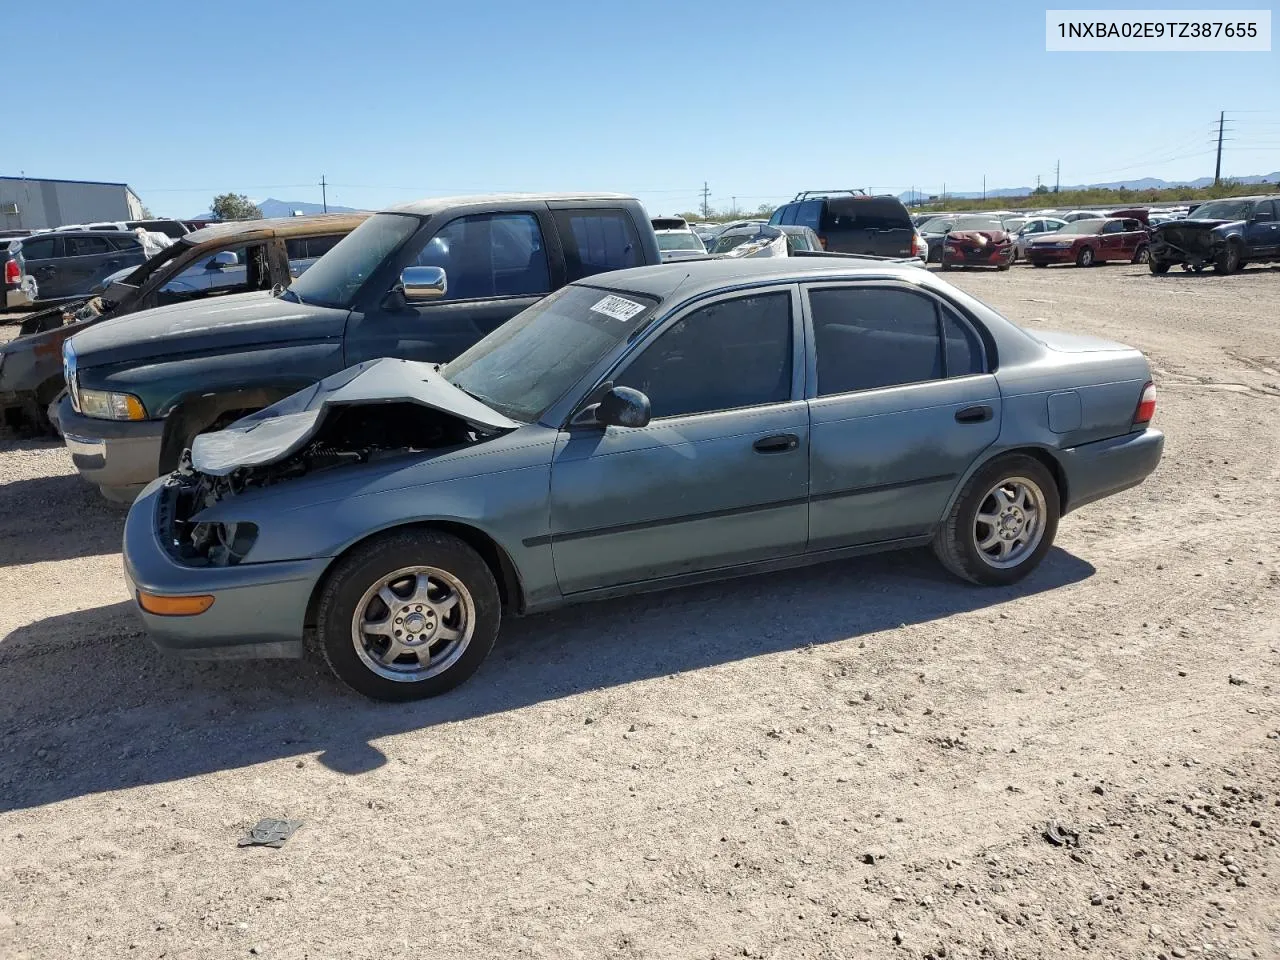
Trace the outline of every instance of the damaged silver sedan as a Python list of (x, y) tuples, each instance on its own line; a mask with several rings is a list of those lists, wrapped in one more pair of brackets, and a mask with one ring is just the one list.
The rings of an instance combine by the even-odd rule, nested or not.
[(975, 584), (1008, 585), (1033, 572), (1050, 550), (1061, 514), (1141, 482), (1159, 462), (1164, 437), (1149, 427), (1156, 403), (1147, 362), (1137, 350), (1094, 338), (1022, 330), (977, 301), (917, 268), (872, 260), (773, 257), (687, 262), (600, 275), (574, 283), (523, 312), (444, 367), (387, 359), (362, 363), (194, 443), (180, 470), (147, 486), (125, 524), (125, 566), (139, 610), (153, 639), (166, 650), (198, 657), (300, 656), (308, 633), (340, 679), (367, 696), (398, 701), (439, 694), (466, 679), (488, 656), (504, 615), (532, 613), (575, 602), (789, 567), (888, 549), (931, 544), (946, 569)]

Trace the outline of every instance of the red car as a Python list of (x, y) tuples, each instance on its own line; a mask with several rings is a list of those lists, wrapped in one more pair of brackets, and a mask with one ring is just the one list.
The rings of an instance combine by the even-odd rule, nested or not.
[(1149, 233), (1140, 220), (1129, 218), (1109, 218), (1105, 219), (1079, 220), (1068, 224), (1057, 232), (1038, 237), (1026, 247), (1026, 259), (1036, 267), (1044, 267), (1054, 263), (1071, 263), (1083, 267), (1111, 260), (1120, 260), (1136, 263), (1146, 262), (1148, 254)]
[(941, 269), (945, 271), (957, 266), (993, 266), (1000, 270), (1008, 270), (1015, 257), (1016, 249), (1013, 238), (1000, 219), (994, 217), (966, 216), (957, 219), (943, 239), (940, 257)]

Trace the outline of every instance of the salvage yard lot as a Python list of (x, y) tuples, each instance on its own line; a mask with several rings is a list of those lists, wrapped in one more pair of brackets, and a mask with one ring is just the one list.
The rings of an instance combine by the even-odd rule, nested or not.
[[(346, 692), (315, 662), (183, 663), (155, 654), (135, 623), (119, 571), (122, 514), (79, 480), (61, 443), (0, 438), (0, 957), (508, 957), (1109, 957), (1280, 956), (1280, 601), (1280, 270), (1251, 267), (1240, 276), (1149, 275), (1145, 267), (950, 273), (949, 279), (1024, 325), (1100, 335), (1142, 348), (1152, 361), (1167, 444), (1160, 470), (1142, 486), (1066, 517), (1044, 567), (1014, 589), (979, 589), (951, 580), (926, 552), (892, 555), (595, 605), (508, 623), (491, 658), (468, 684), (438, 700), (389, 707)], [(260, 817), (305, 821), (282, 850), (238, 849), (235, 841)], [(1079, 832), (1079, 847), (1050, 845), (1041, 835), (1051, 819)]]

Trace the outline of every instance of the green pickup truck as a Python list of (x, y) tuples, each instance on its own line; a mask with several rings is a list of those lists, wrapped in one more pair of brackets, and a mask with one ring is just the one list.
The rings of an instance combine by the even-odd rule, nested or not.
[(68, 390), (53, 413), (78, 471), (111, 499), (129, 501), (153, 478), (174, 469), (195, 435), (217, 429), (350, 365), (382, 356), (441, 363), (448, 361), (522, 310), (566, 284), (592, 274), (661, 262), (648, 214), (637, 200), (617, 194), (556, 194), (432, 199), (408, 204), (369, 217), (284, 290), (262, 291), (160, 307), (94, 325), (65, 342), (62, 361)]

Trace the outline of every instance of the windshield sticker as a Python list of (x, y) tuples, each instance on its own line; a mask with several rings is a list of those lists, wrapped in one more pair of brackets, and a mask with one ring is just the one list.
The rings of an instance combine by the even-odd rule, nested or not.
[(622, 322), (626, 322), (647, 308), (643, 305), (615, 295), (609, 295), (599, 301), (591, 307), (592, 311), (598, 312)]

